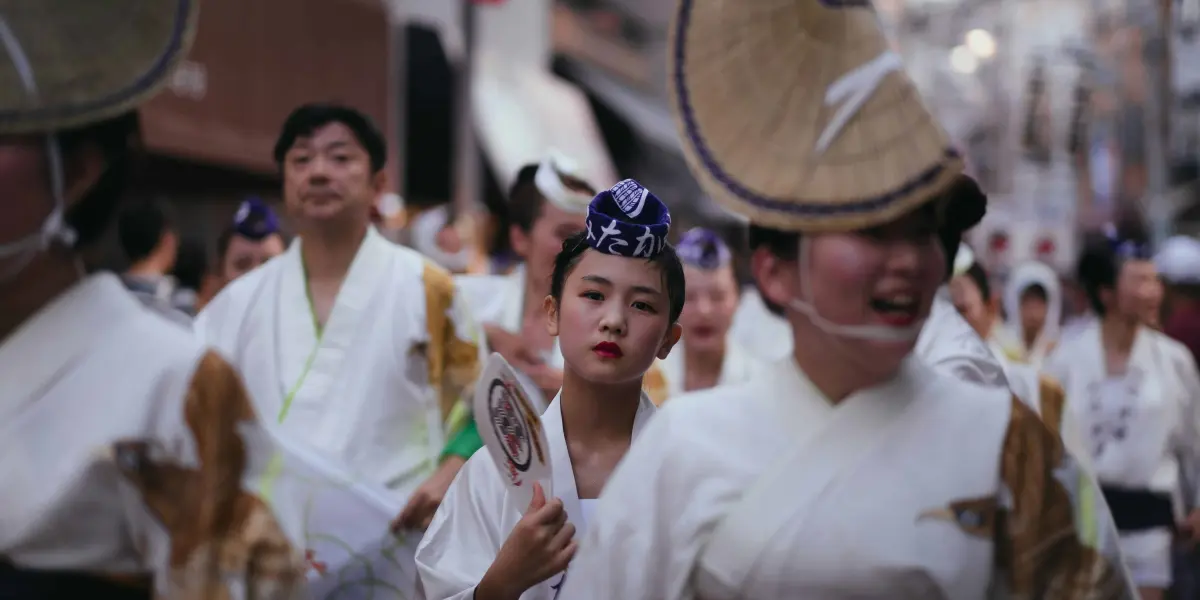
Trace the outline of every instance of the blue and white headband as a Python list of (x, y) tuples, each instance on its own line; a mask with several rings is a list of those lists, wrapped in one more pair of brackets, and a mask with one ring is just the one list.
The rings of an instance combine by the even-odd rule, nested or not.
[(234, 219), (233, 229), (238, 235), (255, 241), (259, 241), (280, 231), (278, 219), (273, 210), (259, 198), (251, 197), (244, 201), (239, 207)]
[(662, 252), (666, 246), (671, 220), (669, 212), (665, 204), (636, 180), (626, 179), (595, 196), (589, 205), (586, 223), (588, 244), (595, 250), (608, 254), (633, 258), (652, 258)]
[(685, 233), (676, 247), (676, 252), (683, 263), (705, 270), (715, 270), (728, 264), (731, 260), (731, 253), (728, 247), (716, 233), (708, 229), (698, 227), (692, 229)]
[(1128, 260), (1151, 260), (1153, 257), (1153, 251), (1150, 244), (1131, 239), (1125, 239), (1119, 236), (1115, 226), (1111, 225), (1105, 226), (1105, 234), (1108, 240), (1109, 245), (1113, 252), (1116, 258), (1123, 261)]

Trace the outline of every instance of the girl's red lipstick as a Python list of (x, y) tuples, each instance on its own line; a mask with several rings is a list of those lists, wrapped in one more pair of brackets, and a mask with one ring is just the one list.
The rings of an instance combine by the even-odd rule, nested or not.
[(600, 342), (593, 347), (594, 352), (603, 358), (611, 358), (613, 359), (622, 357), (623, 353), (620, 347), (616, 344), (612, 342)]

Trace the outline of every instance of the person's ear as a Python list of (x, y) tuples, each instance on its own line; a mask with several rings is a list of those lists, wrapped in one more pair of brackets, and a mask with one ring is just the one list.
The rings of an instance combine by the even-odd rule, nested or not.
[(682, 332), (682, 326), (677, 322), (670, 327), (658, 349), (656, 355), (658, 359), (665, 359), (681, 338)]
[(531, 243), (530, 235), (517, 225), (510, 225), (509, 230), (509, 238), (510, 244), (515, 254), (522, 259), (528, 259), (531, 249), (532, 241)]
[(750, 266), (752, 275), (759, 291), (766, 300), (775, 305), (785, 307), (798, 295), (796, 289), (799, 273), (794, 262), (782, 259), (765, 248), (759, 248), (752, 254)]
[(548, 295), (544, 298), (543, 307), (546, 319), (545, 324), (547, 333), (553, 337), (557, 337), (559, 333), (558, 318), (559, 320), (558, 307), (558, 303), (552, 295)]

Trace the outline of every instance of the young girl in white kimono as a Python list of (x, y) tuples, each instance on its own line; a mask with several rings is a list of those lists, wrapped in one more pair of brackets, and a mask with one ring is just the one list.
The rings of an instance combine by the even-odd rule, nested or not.
[(686, 158), (710, 197), (751, 220), (752, 274), (765, 299), (783, 308), (795, 342), (792, 354), (746, 385), (724, 386), (674, 399), (661, 409), (612, 475), (573, 564), (562, 597), (572, 600), (828, 599), (1130, 598), (1112, 527), (1104, 512), (1090, 513), (1081, 496), (1103, 504), (1096, 486), (1067, 454), (1058, 435), (1006, 389), (984, 388), (932, 370), (912, 350), (947, 268), (938, 232), (977, 218), (980, 209), (941, 195), (962, 171), (961, 160), (921, 102), (867, 2), (680, 1), (670, 45), (670, 85)]
[(86, 273), (85, 258), (94, 255), (123, 193), (138, 134), (136, 106), (153, 96), (190, 48), (197, 10), (195, 1), (79, 0), (44, 5), (0, 3), (0, 225), (0, 526), (0, 597), (44, 600), (274, 598), (303, 597), (303, 557), (293, 544), (301, 523), (285, 528), (262, 499), (257, 485), (274, 448), (258, 421), (239, 377), (229, 364), (176, 325), (148, 310), (109, 272)]
[(1200, 474), (1200, 378), (1193, 358), (1184, 346), (1143, 324), (1146, 307), (1156, 302), (1157, 275), (1147, 247), (1138, 241), (1111, 241), (1088, 248), (1080, 261), (1079, 275), (1099, 320), (1060, 345), (1047, 364), (1047, 370), (1065, 385), (1070, 408), (1083, 427), (1094, 468), (1120, 533), (1121, 547), (1131, 573), (1144, 598), (1159, 599), (1172, 582), (1172, 544), (1176, 533), (1200, 538), (1200, 513), (1195, 512)]
[(657, 358), (666, 357), (681, 334), (677, 321), (684, 305), (684, 275), (678, 256), (665, 241), (671, 219), (664, 205), (637, 182), (627, 180), (596, 196), (589, 208), (586, 231), (566, 239), (554, 265), (550, 295), (545, 298), (546, 331), (558, 338), (564, 359), (564, 387), (543, 416), (553, 471), (551, 487), (543, 492), (538, 485), (532, 504), (519, 506), (513, 500), (486, 449), (474, 454), (454, 481), (415, 554), (425, 595), (430, 600), (550, 600), (558, 595), (575, 549), (574, 536), (588, 527), (593, 505), (611, 472), (656, 409), (641, 389), (643, 376)]
[(676, 248), (683, 265), (687, 283), (687, 301), (679, 322), (683, 330), (680, 346), (660, 363), (669, 393), (668, 398), (689, 391), (695, 391), (747, 381), (761, 368), (762, 362), (729, 337), (730, 324), (738, 306), (738, 287), (732, 264), (732, 255), (727, 246), (715, 232), (702, 228), (695, 228), (684, 234)]

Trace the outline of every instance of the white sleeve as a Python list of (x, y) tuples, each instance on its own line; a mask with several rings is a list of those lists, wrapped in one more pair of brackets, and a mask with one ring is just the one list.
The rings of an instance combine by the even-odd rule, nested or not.
[(506, 495), (498, 476), (492, 476), (495, 470), (485, 449), (481, 449), (466, 463), (449, 488), (431, 523), (420, 542), (415, 557), (424, 596), (427, 600), (471, 600), (476, 586), (490, 567), (509, 531), (519, 517), (519, 512), (504, 520), (507, 508)]
[[(717, 498), (730, 495), (720, 488), (721, 477), (704, 478), (706, 459), (697, 455), (672, 433), (671, 411), (669, 406), (651, 420), (608, 481), (576, 556), (568, 568), (562, 598), (573, 600), (691, 600), (696, 595), (690, 584), (692, 572), (706, 541), (720, 518), (723, 504)], [(685, 423), (675, 423), (675, 427), (682, 430)]]
[(1184, 486), (1185, 501), (1190, 509), (1200, 508), (1200, 377), (1195, 360), (1187, 349), (1182, 349), (1175, 361), (1184, 390), (1182, 397), (1182, 419), (1180, 435), (1177, 445), (1179, 462)]

